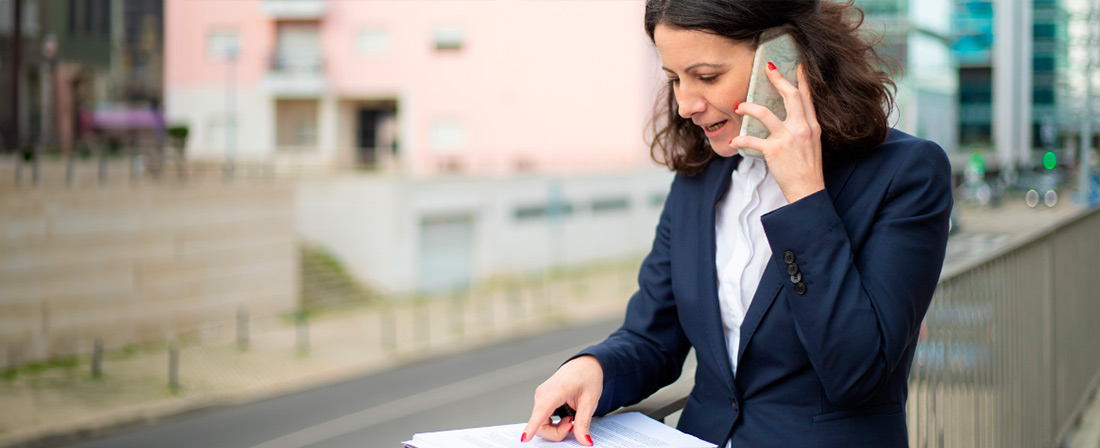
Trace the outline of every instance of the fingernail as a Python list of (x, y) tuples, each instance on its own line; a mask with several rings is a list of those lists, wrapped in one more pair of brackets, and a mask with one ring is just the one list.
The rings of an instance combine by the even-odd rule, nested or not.
[(776, 70), (776, 66), (771, 62), (768, 62), (767, 65), (770, 70)]
[(591, 437), (591, 436), (586, 434), (586, 438), (589, 444), (594, 445), (594, 443)]
[(525, 432), (521, 434), (521, 438), (520, 440), (521, 442), (525, 442), (526, 437), (526, 433)]
[(733, 139), (731, 139), (729, 143), (729, 145), (732, 145), (733, 143)]
[(735, 104), (735, 109), (733, 110), (737, 111), (739, 108), (739, 104), (737, 104), (736, 106)]

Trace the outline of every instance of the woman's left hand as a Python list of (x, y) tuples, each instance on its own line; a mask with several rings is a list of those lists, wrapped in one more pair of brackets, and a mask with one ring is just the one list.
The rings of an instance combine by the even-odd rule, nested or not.
[(730, 145), (735, 148), (745, 147), (755, 149), (763, 153), (769, 169), (788, 202), (793, 203), (824, 188), (821, 148), (821, 132), (802, 64), (798, 68), (797, 75), (800, 88), (796, 87), (788, 81), (769, 62), (769, 67), (765, 72), (783, 98), (787, 114), (786, 120), (781, 120), (765, 106), (746, 102), (739, 104), (736, 113), (754, 117), (762, 122), (771, 133), (767, 139), (741, 135), (731, 140)]

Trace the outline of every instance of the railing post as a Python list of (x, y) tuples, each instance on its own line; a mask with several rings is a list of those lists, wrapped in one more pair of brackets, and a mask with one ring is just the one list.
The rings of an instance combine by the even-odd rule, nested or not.
[(308, 314), (304, 311), (298, 311), (295, 316), (297, 343), (297, 351), (300, 356), (307, 356), (310, 352), (310, 340), (308, 320)]
[(177, 394), (179, 391), (179, 350), (178, 343), (174, 336), (170, 336), (168, 342), (168, 385), (170, 390), (173, 394)]
[(243, 305), (239, 305), (237, 312), (236, 326), (237, 334), (237, 342), (238, 348), (242, 351), (248, 350), (249, 346), (249, 318), (247, 308)]
[(92, 378), (97, 379), (102, 377), (103, 342), (101, 338), (95, 338), (93, 346), (93, 353), (91, 365), (91, 374)]

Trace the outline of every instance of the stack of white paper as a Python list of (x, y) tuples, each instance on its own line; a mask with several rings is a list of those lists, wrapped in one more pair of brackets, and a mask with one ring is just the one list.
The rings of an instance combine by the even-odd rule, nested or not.
[[(597, 447), (618, 448), (645, 448), (652, 447), (675, 448), (717, 448), (715, 445), (679, 431), (637, 412), (631, 412), (595, 419), (590, 427), (590, 433)], [(410, 448), (521, 448), (582, 447), (570, 434), (564, 441), (555, 443), (536, 437), (531, 442), (521, 443), (519, 440), (526, 423), (415, 434), (413, 439), (403, 443)]]

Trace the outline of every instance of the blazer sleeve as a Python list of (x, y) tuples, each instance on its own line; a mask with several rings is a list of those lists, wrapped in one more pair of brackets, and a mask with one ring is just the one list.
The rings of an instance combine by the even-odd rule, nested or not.
[[(933, 143), (922, 140), (916, 147), (895, 154), (904, 161), (894, 164), (896, 169), (877, 208), (865, 210), (876, 215), (859, 253), (854, 253), (849, 234), (825, 190), (820, 191), (765, 215), (762, 222), (773, 252), (772, 260), (786, 275), (790, 264), (797, 265), (805, 288), (800, 295), (792, 283), (785, 289), (793, 314), (797, 333), (830, 401), (840, 406), (854, 406), (864, 403), (881, 389), (902, 362), (907, 347), (914, 339), (936, 288), (944, 259), (952, 200), (949, 162), (943, 151)], [(873, 175), (887, 175), (881, 171)]]
[(629, 300), (623, 325), (603, 342), (585, 349), (575, 356), (592, 355), (598, 359), (604, 371), (604, 384), (596, 415), (601, 416), (618, 408), (641, 401), (661, 388), (675, 381), (680, 374), (691, 345), (680, 325), (671, 282), (670, 243), (673, 224), (673, 205), (677, 188), (674, 180), (672, 190), (662, 211), (651, 251), (643, 262), (638, 277), (639, 288)]

